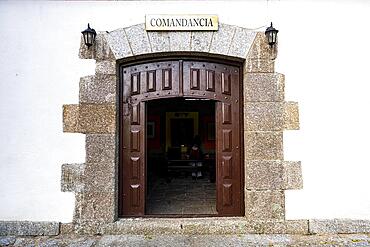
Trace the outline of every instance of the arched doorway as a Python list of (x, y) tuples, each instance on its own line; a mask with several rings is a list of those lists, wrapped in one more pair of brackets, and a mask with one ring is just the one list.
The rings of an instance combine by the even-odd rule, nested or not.
[(147, 103), (157, 99), (178, 98), (213, 100), (215, 108), (214, 118), (215, 126), (216, 204), (217, 216), (232, 216), (243, 215), (244, 211), (243, 198), (243, 179), (242, 152), (243, 148), (242, 121), (242, 98), (240, 66), (223, 61), (212, 62), (193, 58), (186, 59), (182, 57), (182, 59), (173, 59), (154, 61), (144, 61), (138, 64), (123, 64), (119, 66), (120, 80), (120, 96), (119, 100), (120, 112), (119, 124), (120, 136), (119, 150), (120, 154), (119, 171), (119, 216), (141, 216), (146, 215), (145, 206), (146, 201), (147, 151)]

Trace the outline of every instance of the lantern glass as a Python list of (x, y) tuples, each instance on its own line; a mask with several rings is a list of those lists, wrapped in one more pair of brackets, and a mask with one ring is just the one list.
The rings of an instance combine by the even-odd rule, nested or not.
[(266, 29), (265, 34), (267, 37), (268, 44), (271, 46), (275, 45), (277, 41), (277, 36), (278, 30), (273, 27), (272, 23), (271, 22), (271, 26)]
[(89, 24), (88, 23), (88, 28), (86, 30), (82, 31), (83, 36), (84, 40), (86, 46), (88, 46), (88, 48), (93, 45), (94, 41), (95, 41), (96, 33), (94, 29), (90, 28)]

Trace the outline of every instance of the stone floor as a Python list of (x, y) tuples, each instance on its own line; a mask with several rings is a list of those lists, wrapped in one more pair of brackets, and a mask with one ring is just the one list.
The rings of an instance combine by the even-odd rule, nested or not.
[(87, 247), (98, 246), (96, 247), (104, 246), (108, 247), (119, 246), (157, 246), (166, 247), (191, 246), (198, 247), (231, 246), (235, 247), (242, 246), (357, 246), (370, 246), (370, 234), (343, 234), (321, 235), (283, 235), (243, 234), (241, 235), (114, 235), (92, 236), (61, 235), (53, 237), (24, 237), (0, 236), (0, 246), (45, 246), (72, 246), (76, 247), (80, 246)]
[(149, 183), (148, 189), (147, 214), (163, 214), (167, 215), (174, 214), (180, 214), (184, 215), (193, 214), (202, 215), (217, 214), (216, 207), (216, 187), (215, 183), (211, 183), (207, 177), (199, 178), (195, 180), (190, 176), (178, 176), (173, 178), (169, 183), (163, 178), (159, 178)]

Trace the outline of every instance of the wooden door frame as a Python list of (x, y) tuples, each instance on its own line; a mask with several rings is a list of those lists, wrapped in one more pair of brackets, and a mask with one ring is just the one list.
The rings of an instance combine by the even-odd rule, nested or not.
[[(221, 58), (218, 56), (201, 56), (184, 54), (184, 55), (177, 53), (175, 55), (166, 53), (154, 58), (145, 56), (134, 60), (126, 60), (117, 61), (117, 74), (119, 75), (118, 82), (118, 105), (117, 117), (118, 131), (118, 179), (117, 183), (118, 185), (118, 197), (117, 204), (118, 217), (120, 218), (129, 217), (127, 218), (136, 217), (156, 217), (160, 218), (167, 217), (202, 217), (206, 216), (213, 217), (223, 217), (219, 215), (202, 215), (198, 214), (184, 215), (149, 215), (123, 216), (121, 212), (122, 210), (122, 190), (121, 186), (123, 179), (122, 165), (123, 155), (122, 143), (123, 123), (122, 125), (123, 115), (123, 72), (122, 67), (127, 67), (141, 64), (171, 60), (186, 61), (210, 62), (227, 65), (235, 66), (239, 68), (239, 85), (240, 89), (243, 89), (243, 65), (245, 61), (239, 59), (224, 57), (226, 58)], [(240, 200), (241, 204), (241, 216), (245, 216), (245, 201), (244, 196), (245, 180), (244, 149), (244, 122), (243, 103), (241, 103), (239, 109), (239, 130), (241, 134), (239, 136), (240, 150), (240, 156), (239, 163), (241, 174), (240, 178), (241, 190)], [(144, 123), (145, 129), (144, 133), (145, 145), (145, 155), (146, 157), (146, 146), (147, 138), (146, 134), (147, 114), (147, 102), (151, 100), (143, 100), (145, 111), (145, 118)], [(147, 158), (145, 157), (145, 189), (146, 191), (147, 175)], [(244, 93), (240, 93), (239, 98), (239, 102), (244, 102)], [(180, 74), (180, 80), (182, 80), (183, 74), (181, 63)], [(183, 96), (177, 97), (160, 97), (160, 99), (173, 98), (182, 98)], [(146, 203), (146, 192), (144, 200)], [(198, 97), (190, 97), (194, 99)]]

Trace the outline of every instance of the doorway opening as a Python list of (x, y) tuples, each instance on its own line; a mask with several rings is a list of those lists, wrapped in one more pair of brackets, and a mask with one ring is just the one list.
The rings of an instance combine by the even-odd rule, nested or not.
[(201, 99), (179, 98), (152, 100), (146, 103), (147, 116), (146, 127), (147, 132), (146, 139), (147, 166), (146, 215), (217, 215), (216, 202), (216, 167), (215, 163), (216, 151), (215, 114), (215, 101)]

